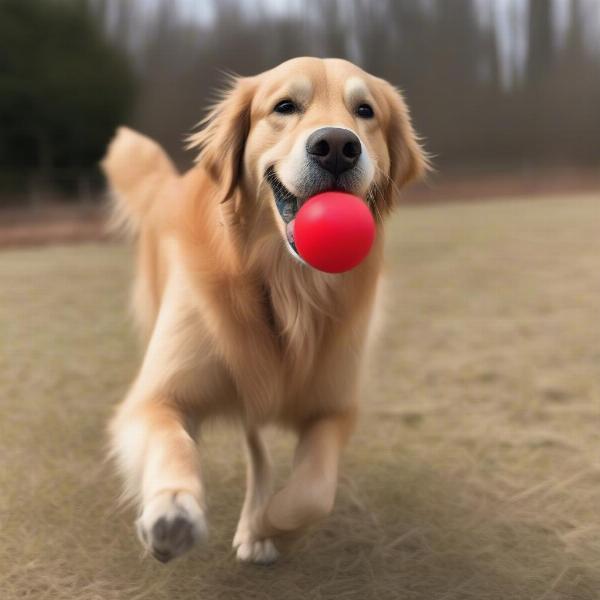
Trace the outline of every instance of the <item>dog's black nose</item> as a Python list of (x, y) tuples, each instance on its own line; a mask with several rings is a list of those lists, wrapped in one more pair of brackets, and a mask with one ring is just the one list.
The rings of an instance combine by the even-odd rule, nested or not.
[(328, 171), (336, 177), (355, 166), (361, 154), (361, 143), (358, 137), (351, 131), (343, 128), (333, 127), (324, 127), (313, 132), (308, 138), (306, 147), (309, 155), (323, 168)]

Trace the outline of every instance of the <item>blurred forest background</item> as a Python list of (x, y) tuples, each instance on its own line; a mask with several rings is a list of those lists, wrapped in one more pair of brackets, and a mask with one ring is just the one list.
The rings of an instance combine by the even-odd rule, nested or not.
[(96, 165), (116, 125), (124, 122), (161, 141), (184, 169), (193, 159), (182, 151), (184, 137), (200, 119), (207, 104), (223, 81), (223, 70), (252, 75), (293, 56), (307, 55), (344, 57), (399, 86), (407, 96), (417, 126), (440, 174), (463, 173), (466, 177), (502, 173), (547, 173), (566, 168), (588, 173), (600, 171), (600, 1), (591, 0), (287, 0), (0, 0), (0, 205), (35, 204), (50, 196), (92, 200), (102, 185)]

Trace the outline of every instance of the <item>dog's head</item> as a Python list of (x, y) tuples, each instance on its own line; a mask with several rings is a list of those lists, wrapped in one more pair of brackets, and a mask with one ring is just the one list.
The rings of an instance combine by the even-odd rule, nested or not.
[(427, 168), (427, 160), (415, 136), (406, 106), (400, 93), (384, 80), (371, 76), (347, 61), (336, 59), (298, 58), (288, 61), (273, 69), (257, 76), (238, 79), (209, 115), (202, 130), (192, 138), (193, 145), (201, 148), (200, 161), (222, 190), (222, 199), (227, 200), (241, 189), (246, 202), (257, 202), (260, 209), (271, 211), (280, 235), (293, 248), (291, 222), (304, 201), (320, 191), (341, 190), (363, 197), (379, 222), (389, 213), (398, 190), (409, 181), (420, 177)]

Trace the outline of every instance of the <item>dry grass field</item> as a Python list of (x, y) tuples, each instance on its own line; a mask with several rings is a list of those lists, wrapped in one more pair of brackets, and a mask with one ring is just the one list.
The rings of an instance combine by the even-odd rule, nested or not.
[[(0, 251), (0, 599), (5, 600), (297, 599), (504, 600), (592, 600), (600, 598), (600, 194), (530, 200), (405, 207), (397, 212), (388, 239), (387, 318), (374, 351), (361, 424), (345, 456), (335, 514), (271, 568), (237, 565), (229, 547), (243, 495), (243, 458), (239, 434), (218, 425), (203, 434), (211, 536), (208, 546), (166, 566), (143, 557), (132, 527), (133, 512), (116, 508), (117, 482), (104, 462), (104, 427), (113, 405), (121, 398), (139, 360), (126, 311), (131, 252), (119, 244), (89, 244)], [(274, 432), (270, 436), (281, 478), (287, 474), (291, 440)]]

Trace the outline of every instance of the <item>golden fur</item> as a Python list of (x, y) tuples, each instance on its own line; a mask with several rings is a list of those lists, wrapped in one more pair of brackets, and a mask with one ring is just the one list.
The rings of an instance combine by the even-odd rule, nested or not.
[[(289, 61), (261, 75), (237, 79), (189, 142), (200, 151), (197, 166), (181, 176), (165, 154), (154, 142), (126, 128), (120, 129), (102, 165), (118, 198), (118, 213), (138, 234), (138, 260), (133, 309), (148, 344), (141, 370), (111, 425), (113, 450), (126, 480), (126, 491), (139, 505), (138, 533), (143, 544), (161, 561), (179, 554), (205, 535), (204, 502), (195, 432), (201, 422), (212, 415), (228, 415), (240, 420), (247, 433), (249, 463), (247, 494), (234, 542), (239, 559), (267, 563), (278, 555), (272, 539), (302, 527), (330, 512), (334, 501), (339, 453), (352, 429), (356, 411), (361, 364), (382, 265), (383, 221), (393, 207), (398, 188), (422, 175), (427, 165), (400, 94), (390, 85), (341, 60), (304, 58)], [(363, 143), (365, 160), (360, 191), (371, 206), (377, 222), (377, 238), (368, 259), (347, 274), (327, 275), (300, 264), (286, 247), (284, 224), (280, 221), (264, 173), (272, 165), (291, 188), (308, 132), (329, 124), (355, 131)], [(294, 471), (288, 484), (274, 496), (270, 490), (269, 462), (259, 429), (270, 422), (293, 429), (299, 437)], [(296, 97), (303, 108), (296, 116), (281, 117), (272, 108), (283, 97)], [(357, 98), (374, 106), (376, 118), (360, 121), (349, 105)]]

